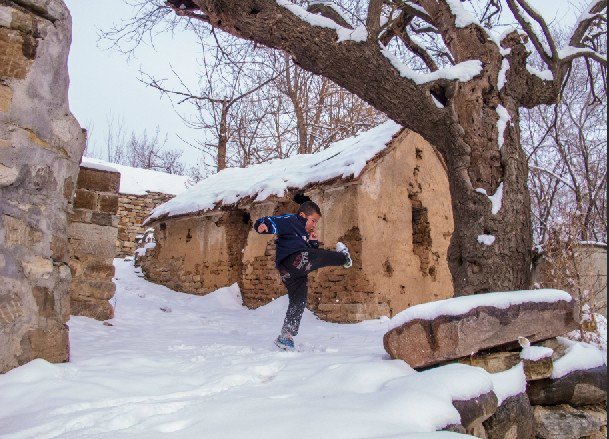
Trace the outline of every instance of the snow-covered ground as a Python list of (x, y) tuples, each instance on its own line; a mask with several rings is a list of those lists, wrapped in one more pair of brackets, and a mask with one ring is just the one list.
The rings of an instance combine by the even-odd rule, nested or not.
[(255, 311), (242, 307), (237, 287), (227, 288), (203, 297), (181, 294), (148, 282), (137, 276), (130, 262), (116, 260), (116, 316), (111, 327), (81, 316), (70, 319), (71, 363), (56, 365), (38, 359), (0, 377), (0, 438), (151, 438), (171, 436), (177, 438), (350, 438), (449, 438), (462, 436), (450, 433), (430, 433), (440, 426), (459, 421), (459, 415), (451, 404), (451, 397), (471, 395), (493, 386), (490, 376), (479, 369), (463, 366), (446, 367), (423, 373), (414, 372), (405, 362), (389, 360), (382, 346), (382, 337), (388, 326), (388, 319), (352, 325), (333, 324), (320, 321), (307, 311), (298, 340), (302, 352), (278, 352), (272, 342), (281, 325), (287, 304), (285, 297)]

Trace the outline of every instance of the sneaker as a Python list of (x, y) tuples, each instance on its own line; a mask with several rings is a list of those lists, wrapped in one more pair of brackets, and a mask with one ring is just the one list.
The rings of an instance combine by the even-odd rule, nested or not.
[(351, 268), (353, 264), (349, 251), (347, 247), (344, 243), (340, 242), (339, 241), (336, 245), (336, 251), (339, 252), (343, 253), (347, 257), (347, 261), (346, 262), (343, 266), (345, 268)]
[(279, 348), (286, 351), (292, 351), (295, 349), (295, 345), (293, 340), (294, 339), (286, 337), (280, 336), (275, 340), (275, 345)]

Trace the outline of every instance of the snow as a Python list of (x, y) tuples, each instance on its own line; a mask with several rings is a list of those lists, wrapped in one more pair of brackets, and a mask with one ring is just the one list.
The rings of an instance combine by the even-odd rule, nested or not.
[(552, 71), (551, 70), (547, 70), (541, 71), (529, 65), (526, 66), (528, 72), (538, 77), (543, 80), (549, 81), (553, 81), (554, 80), (554, 76)]
[(554, 368), (551, 379), (559, 379), (575, 371), (582, 370), (589, 370), (606, 365), (607, 358), (606, 353), (596, 347), (586, 343), (578, 342), (571, 345), (567, 350), (564, 356), (554, 362)]
[(326, 17), (308, 12), (307, 10), (302, 7), (290, 2), (289, 0), (276, 0), (277, 4), (283, 7), (291, 12), (302, 20), (313, 26), (336, 30), (338, 37), (338, 42), (350, 41), (363, 42), (367, 40), (368, 33), (364, 26), (363, 30), (361, 27), (354, 30), (346, 28)]
[(92, 158), (84, 157), (82, 159), (81, 166), (88, 168), (110, 170), (121, 173), (121, 179), (119, 192), (122, 194), (135, 195), (144, 195), (148, 192), (158, 192), (173, 195), (177, 195), (187, 190), (189, 178), (185, 176), (173, 175), (167, 173), (115, 164)]
[(389, 325), (389, 329), (393, 329), (412, 321), (417, 320), (433, 320), (441, 316), (457, 316), (465, 314), (474, 309), (480, 307), (494, 307), (500, 309), (506, 309), (512, 306), (527, 303), (553, 303), (561, 301), (571, 302), (573, 299), (567, 292), (558, 290), (548, 289), (541, 289), (539, 290), (530, 290), (506, 292), (498, 292), (453, 298), (414, 306), (403, 311), (392, 318)]
[(387, 48), (380, 48), (383, 54), (399, 72), (402, 77), (412, 80), (417, 84), (423, 84), (442, 79), (449, 80), (457, 80), (463, 82), (469, 81), (480, 74), (483, 68), (483, 63), (479, 60), (473, 60), (465, 61), (450, 67), (427, 73), (418, 71), (412, 69), (401, 61)]
[(226, 169), (200, 182), (187, 191), (153, 210), (148, 221), (167, 215), (174, 216), (213, 209), (218, 204), (231, 205), (246, 197), (251, 197), (260, 202), (273, 195), (283, 196), (289, 188), (303, 188), (309, 184), (321, 182), (339, 177), (343, 178), (358, 177), (369, 160), (385, 149), (392, 139), (402, 128), (392, 120), (357, 136), (335, 143), (327, 149), (318, 153), (309, 155), (298, 155), (251, 166), (247, 168), (232, 168)]
[(501, 209), (502, 208), (504, 191), (504, 183), (502, 182), (499, 186), (497, 190), (494, 195), (488, 197), (491, 202), (492, 204), (492, 213), (493, 215), (497, 215)]
[(456, 16), (455, 25), (459, 28), (463, 28), (468, 26), (474, 24), (480, 25), (480, 23), (473, 14), (472, 14), (463, 7), (460, 0), (445, 0), (451, 10), (452, 14)]
[(529, 361), (539, 361), (546, 358), (551, 358), (554, 352), (551, 348), (540, 346), (528, 346), (523, 348), (519, 358)]
[(500, 91), (502, 90), (506, 83), (507, 78), (507, 74), (510, 68), (509, 60), (505, 57), (502, 62), (502, 66), (500, 71), (498, 75), (498, 87)]
[(492, 374), (491, 376), (495, 393), (499, 401), (499, 406), (509, 398), (526, 393), (527, 383), (523, 364), (522, 362), (513, 368), (503, 372)]
[(481, 244), (485, 245), (490, 246), (494, 244), (496, 240), (496, 237), (492, 235), (483, 234), (478, 236), (478, 242)]
[(272, 343), (282, 323), (287, 303), (286, 296), (254, 311), (242, 306), (238, 288), (234, 286), (203, 296), (180, 294), (137, 277), (131, 263), (115, 259), (117, 291), (115, 301), (116, 316), (109, 327), (86, 317), (72, 317), (70, 321), (71, 363), (54, 365), (42, 360), (36, 360), (0, 376), (0, 431), (5, 439), (84, 438), (159, 438), (163, 437), (184, 438), (233, 439), (248, 437), (269, 439), (327, 437), (342, 439), (404, 438), (435, 439), (469, 437), (450, 433), (433, 433), (437, 429), (460, 420), (451, 400), (473, 397), (502, 385), (481, 369), (463, 365), (449, 365), (425, 372), (416, 372), (402, 361), (388, 359), (381, 342), (387, 327), (387, 318), (358, 324), (334, 324), (321, 321), (306, 310), (299, 341), (301, 352), (278, 352)]
[(498, 105), (496, 110), (499, 117), (497, 124), (498, 130), (498, 145), (500, 149), (504, 146), (505, 140), (505, 131), (507, 128), (508, 124), (511, 120), (509, 113), (505, 107), (501, 105)]
[(606, 61), (607, 59), (606, 54), (602, 54), (597, 52), (590, 48), (585, 48), (569, 46), (566, 46), (558, 51), (559, 58), (564, 59), (568, 58), (572, 56), (592, 55), (593, 54), (598, 56)]
[(332, 8), (335, 12), (341, 16), (344, 21), (352, 25), (351, 19), (348, 17), (346, 13), (344, 13), (342, 9), (337, 6), (339, 5), (334, 4), (332, 0), (318, 0), (316, 1), (309, 1), (309, 6), (311, 6), (315, 4), (319, 4)]

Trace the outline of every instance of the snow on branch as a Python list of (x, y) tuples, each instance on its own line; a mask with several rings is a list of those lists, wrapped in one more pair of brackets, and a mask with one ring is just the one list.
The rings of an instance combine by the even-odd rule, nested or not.
[(366, 42), (368, 37), (368, 32), (364, 25), (354, 29), (344, 27), (329, 18), (309, 12), (300, 6), (290, 2), (289, 0), (276, 0), (278, 5), (288, 10), (301, 19), (310, 25), (334, 30), (337, 32), (338, 38), (338, 42), (350, 41), (359, 42)]
[(397, 57), (386, 48), (382, 48), (382, 53), (398, 71), (402, 77), (409, 79), (419, 85), (428, 83), (439, 80), (457, 80), (461, 82), (467, 82), (482, 73), (483, 65), (481, 61), (477, 60), (471, 60), (460, 63), (456, 65), (452, 66), (429, 73), (420, 72), (412, 69), (408, 66), (400, 61)]
[[(558, 53), (557, 49), (546, 22), (540, 14), (524, 0), (507, 0), (508, 6), (515, 18), (531, 41), (533, 45), (540, 55), (548, 65), (552, 65), (554, 60), (558, 59)], [(546, 40), (545, 42), (539, 37), (534, 28), (534, 23), (530, 20), (533, 19), (541, 28)]]

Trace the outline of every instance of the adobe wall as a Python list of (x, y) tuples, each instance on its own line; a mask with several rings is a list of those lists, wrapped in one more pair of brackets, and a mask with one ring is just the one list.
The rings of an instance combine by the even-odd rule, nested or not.
[(116, 215), (118, 208), (118, 191), (120, 183), (120, 173), (80, 167), (74, 202), (74, 211), (70, 218), (68, 233), (70, 252), (70, 267), (72, 275), (72, 281), (70, 285), (71, 314), (85, 316), (100, 320), (113, 319), (114, 311), (109, 301), (114, 297), (115, 285), (112, 279), (114, 275), (113, 261), (116, 249), (115, 245), (118, 233), (118, 219)]
[[(323, 215), (317, 229), (324, 247), (333, 249), (336, 242), (341, 241), (349, 247), (354, 260), (354, 266), (348, 270), (341, 268), (326, 268), (310, 276), (308, 305), (321, 319), (337, 322), (356, 322), (385, 315), (392, 316), (409, 307), (421, 303), (452, 297), (454, 292), (447, 260), (449, 241), (454, 228), (446, 170), (433, 148), (417, 134), (405, 130), (394, 142), (384, 156), (372, 162), (362, 175), (359, 181), (320, 186), (304, 193), (320, 205)], [(259, 235), (252, 230), (249, 234), (243, 257), (244, 275), (240, 284), (245, 306), (260, 307), (285, 293), (274, 265), (274, 237)], [(296, 204), (267, 201), (249, 207), (252, 219), (274, 214), (295, 211)]]
[(145, 195), (120, 194), (117, 214), (119, 219), (118, 238), (116, 242), (116, 257), (123, 257), (134, 254), (137, 249), (136, 236), (143, 235), (147, 228), (141, 225), (155, 207), (172, 199), (175, 196), (162, 193), (150, 192)]
[(172, 219), (154, 224), (156, 244), (155, 249), (150, 249), (142, 260), (141, 266), (149, 280), (165, 285), (174, 290), (194, 294), (203, 295), (239, 281), (242, 267), (241, 255), (249, 225), (249, 217), (244, 217), (244, 212), (237, 210), (227, 210), (203, 216)]
[(70, 314), (70, 298), (68, 290), (71, 279), (67, 233), (68, 219), (81, 156), (85, 146), (85, 135), (70, 111), (68, 103), (68, 79), (67, 61), (71, 37), (71, 16), (61, 0), (35, 0), (15, 2), (7, 0), (0, 3), (0, 374), (36, 358), (42, 358), (51, 362), (63, 362), (69, 360), (68, 329), (66, 324)]

